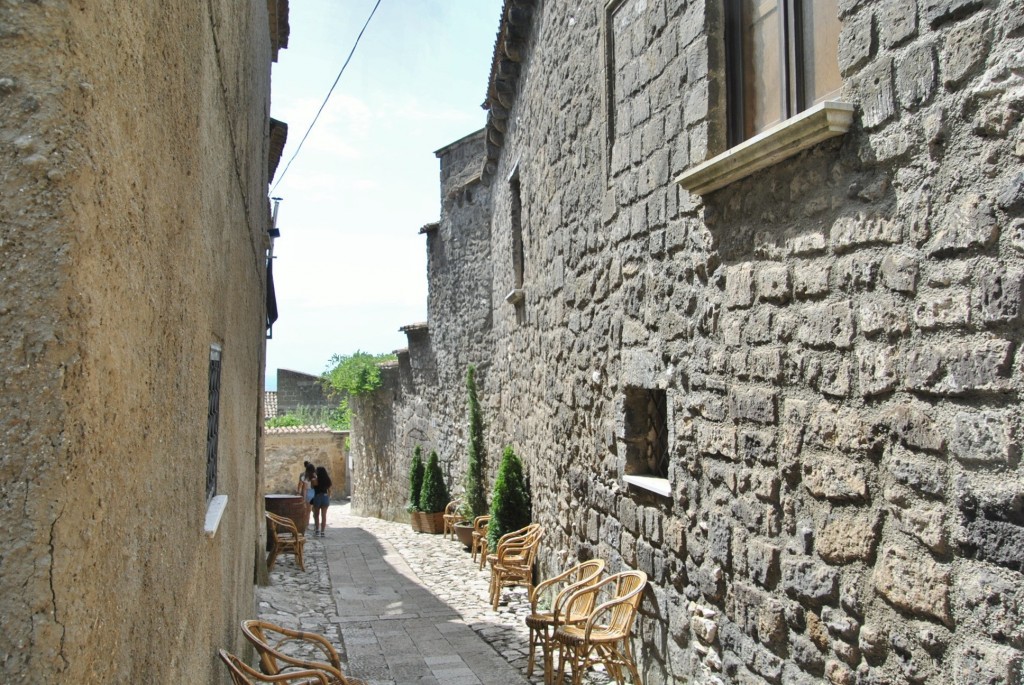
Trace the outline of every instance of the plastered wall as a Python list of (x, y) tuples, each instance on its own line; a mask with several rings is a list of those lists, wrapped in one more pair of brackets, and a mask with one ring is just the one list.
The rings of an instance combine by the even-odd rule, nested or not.
[[(246, 653), (237, 622), (253, 615), (253, 583), (260, 526), (258, 438), (263, 365), (264, 239), (267, 223), (267, 119), (271, 57), (266, 2), (5, 2), (0, 7), (0, 211), (2, 414), (0, 421), (0, 524), (6, 532), (0, 559), (0, 680), (6, 683), (227, 682), (226, 671), (216, 659), (216, 647)], [(229, 499), (216, 536), (204, 536), (209, 352), (212, 343), (222, 345), (217, 492)]]

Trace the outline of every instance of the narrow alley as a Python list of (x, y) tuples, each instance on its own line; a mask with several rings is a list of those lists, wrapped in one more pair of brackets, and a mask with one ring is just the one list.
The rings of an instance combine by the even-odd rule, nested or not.
[[(523, 619), (529, 607), (524, 588), (508, 590), (497, 614), (488, 606), (488, 571), (481, 571), (457, 541), (413, 532), (408, 525), (351, 515), (349, 504), (328, 509), (329, 524), (325, 538), (309, 538), (305, 548), (305, 572), (299, 570), (291, 556), (280, 556), (271, 574), (271, 586), (257, 588), (258, 618), (287, 627), (322, 634), (334, 644), (348, 665), (346, 673), (375, 685), (429, 684), (464, 685), (501, 685), (544, 681), (539, 655), (532, 678), (526, 678), (528, 635)], [(592, 673), (590, 682), (603, 682), (602, 674)]]

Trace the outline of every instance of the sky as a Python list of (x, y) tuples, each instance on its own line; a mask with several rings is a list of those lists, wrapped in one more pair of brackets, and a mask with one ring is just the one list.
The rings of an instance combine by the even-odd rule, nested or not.
[(282, 236), (275, 242), (274, 276), (279, 316), (267, 345), (267, 389), (275, 390), (278, 367), (317, 375), (326, 369), (331, 355), (356, 352), (387, 353), (407, 345), (398, 327), (426, 320), (427, 282), (425, 237), (418, 233), (420, 226), (440, 219), (439, 162), (433, 152), (485, 126), (485, 114), (480, 105), (484, 101), (502, 0), (382, 0), (322, 114), (288, 170), (284, 171), (377, 0), (291, 0), (289, 47), (280, 51), (272, 72), (271, 116), (288, 124), (288, 140), (271, 187), (273, 197), (281, 197), (277, 222)]

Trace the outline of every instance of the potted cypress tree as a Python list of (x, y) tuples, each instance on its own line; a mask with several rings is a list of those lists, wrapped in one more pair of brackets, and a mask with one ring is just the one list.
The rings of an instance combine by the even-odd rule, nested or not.
[(483, 431), (484, 427), (475, 382), (475, 367), (470, 364), (467, 371), (468, 416), (467, 467), (465, 477), (465, 496), (461, 512), (463, 520), (455, 525), (455, 533), (460, 542), (468, 549), (472, 541), (473, 522), (476, 517), (488, 514), (485, 480), (486, 466), (486, 458)]
[(504, 451), (493, 490), (490, 512), (491, 518), (488, 530), (488, 543), (492, 552), (496, 549), (498, 540), (504, 535), (524, 527), (530, 523), (532, 503), (521, 461), (514, 452), (512, 446), (507, 446)]
[(421, 456), (421, 446), (417, 445), (414, 450), (414, 454), (409, 475), (409, 500), (405, 509), (410, 513), (410, 522), (411, 526), (414, 531), (420, 532), (422, 524), (420, 516), (419, 502), (425, 471)]
[(442, 533), (444, 529), (444, 523), (443, 516), (445, 508), (450, 500), (449, 494), (439, 462), (436, 451), (431, 451), (426, 468), (422, 484), (419, 501), (419, 508), (422, 517), (423, 527), (419, 532), (438, 534)]

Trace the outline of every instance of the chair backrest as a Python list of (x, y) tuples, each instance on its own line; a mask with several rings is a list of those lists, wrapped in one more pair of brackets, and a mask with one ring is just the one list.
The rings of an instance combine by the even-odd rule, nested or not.
[[(276, 682), (281, 678), (269, 678), (249, 666), (236, 656), (220, 648), (218, 652), (221, 659), (227, 667), (232, 678), (233, 685), (254, 685), (261, 682)], [(304, 678), (303, 683), (322, 685), (331, 685), (325, 673), (313, 670), (292, 671), (286, 680), (298, 683), (300, 678)]]
[(540, 524), (532, 523), (522, 528), (505, 534), (499, 540), (496, 548), (499, 552), (504, 544), (506, 546), (528, 544), (529, 536), (536, 535), (538, 530), (542, 530)]
[(610, 577), (615, 583), (615, 592), (613, 597), (610, 601), (599, 607), (593, 612), (592, 617), (603, 610), (611, 611), (607, 623), (609, 630), (624, 635), (628, 635), (631, 629), (642, 598), (642, 594), (647, 582), (647, 574), (641, 571), (625, 571)]
[(265, 624), (258, 620), (242, 620), (241, 627), (244, 635), (256, 650), (260, 658), (262, 669), (266, 674), (279, 674), (280, 668), (275, 657), (277, 645), (272, 645), (271, 640), (263, 628)]
[(444, 514), (450, 516), (454, 516), (461, 505), (461, 501), (456, 499), (449, 502), (445, 509)]
[(515, 557), (515, 564), (519, 566), (532, 566), (535, 557), (538, 549), (540, 540), (544, 533), (544, 528), (539, 524), (533, 523), (525, 527), (502, 536), (496, 549), (496, 553), (499, 560), (508, 561), (511, 557)]
[[(587, 586), (581, 586), (564, 601), (563, 609), (565, 621), (579, 621), (586, 618), (588, 628), (599, 623), (599, 619), (607, 619), (600, 622), (612, 632), (626, 634), (630, 631), (647, 581), (646, 573), (639, 571), (626, 571), (606, 577)], [(594, 607), (598, 600), (602, 596), (610, 598)]]
[(477, 531), (482, 534), (486, 533), (491, 517), (490, 515), (483, 515), (475, 517), (473, 524), (475, 533)]
[[(598, 583), (605, 566), (605, 561), (601, 559), (593, 559), (583, 562), (573, 567), (563, 574), (566, 584), (553, 601), (552, 612), (556, 617), (568, 608), (564, 605), (569, 597), (578, 590), (589, 587)], [(596, 598), (596, 594), (588, 594), (583, 596), (583, 603), (573, 608), (577, 615), (589, 614), (593, 607), (593, 603)]]
[(275, 534), (282, 532), (276, 529), (284, 529), (283, 532), (289, 533), (298, 538), (299, 533), (296, 524), (290, 519), (271, 512), (266, 512), (266, 517), (274, 524), (270, 527)]

